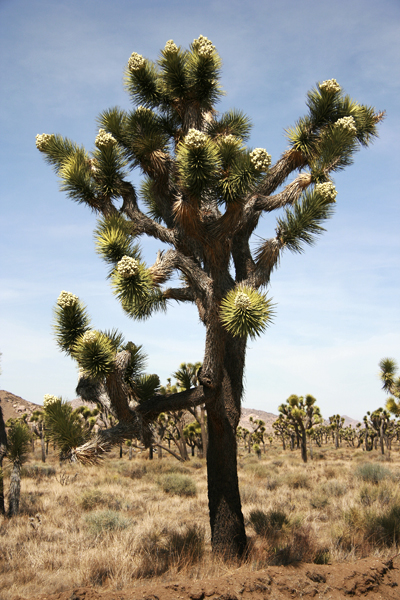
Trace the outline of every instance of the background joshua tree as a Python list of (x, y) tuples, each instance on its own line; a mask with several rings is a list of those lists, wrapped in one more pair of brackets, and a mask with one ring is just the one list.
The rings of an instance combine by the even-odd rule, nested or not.
[[(112, 287), (128, 317), (146, 319), (156, 310), (165, 310), (169, 301), (194, 303), (205, 328), (205, 350), (198, 386), (163, 398), (156, 396), (135, 407), (129, 406), (130, 390), (125, 384), (125, 373), (131, 359), (130, 351), (120, 348), (115, 356), (115, 343), (103, 334), (91, 340), (84, 337), (85, 329), (70, 322), (69, 348), (90, 378), (107, 386), (109, 402), (120, 423), (101, 435), (102, 442), (117, 443), (136, 434), (160, 413), (206, 404), (208, 437), (207, 461), (209, 505), (213, 550), (241, 554), (247, 545), (238, 487), (235, 432), (239, 421), (247, 340), (262, 334), (272, 317), (271, 302), (263, 292), (285, 249), (299, 254), (323, 232), (323, 223), (332, 216), (337, 193), (331, 179), (333, 173), (351, 164), (354, 153), (377, 135), (377, 124), (384, 116), (352, 100), (333, 79), (319, 83), (307, 95), (307, 114), (286, 132), (290, 148), (272, 165), (266, 149), (245, 146), (250, 134), (250, 120), (239, 110), (219, 114), (215, 106), (223, 93), (220, 84), (221, 59), (211, 41), (201, 35), (185, 50), (169, 40), (155, 63), (134, 52), (129, 59), (124, 80), (133, 108), (127, 111), (117, 108), (106, 110), (98, 118), (100, 128), (92, 154), (61, 135), (38, 134), (36, 145), (61, 178), (62, 189), (74, 200), (85, 204), (101, 216), (96, 232), (98, 252), (109, 265)], [(154, 265), (147, 267), (134, 240), (144, 236), (155, 238), (170, 248), (158, 253)], [(276, 233), (271, 239), (261, 240), (254, 252), (251, 241), (261, 217), (282, 209), (276, 221)], [(139, 192), (131, 182), (128, 173), (137, 167), (144, 177)], [(168, 286), (167, 281), (175, 281), (178, 273), (182, 284)]]
[(296, 433), (297, 438), (300, 442), (302, 461), (307, 463), (307, 432), (311, 432), (313, 426), (322, 422), (322, 419), (319, 407), (315, 405), (316, 400), (313, 396), (309, 395), (299, 397), (295, 395), (291, 395), (284, 404), (279, 406), (279, 411), (284, 418), (292, 425)]
[(10, 517), (17, 515), (19, 511), (21, 472), (21, 468), (26, 459), (30, 450), (31, 440), (31, 433), (29, 428), (25, 421), (21, 419), (14, 419), (9, 422), (7, 452), (6, 456), (12, 464), (12, 468), (10, 480), (10, 484), (8, 498), (8, 505), (7, 516)]
[(345, 418), (338, 414), (329, 417), (329, 421), (331, 429), (334, 434), (334, 438), (335, 448), (339, 448), (340, 439), (341, 435), (341, 431), (343, 428), (345, 420)]

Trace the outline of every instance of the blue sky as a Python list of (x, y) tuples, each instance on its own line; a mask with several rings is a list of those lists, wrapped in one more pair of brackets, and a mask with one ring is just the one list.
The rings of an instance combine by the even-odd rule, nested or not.
[[(56, 349), (51, 327), (53, 307), (61, 289), (77, 293), (87, 306), (96, 329), (117, 327), (149, 353), (148, 371), (158, 373), (163, 381), (184, 361), (202, 360), (204, 333), (194, 308), (172, 306), (166, 315), (158, 315), (143, 324), (131, 321), (123, 313), (106, 282), (106, 267), (95, 253), (92, 233), (97, 217), (62, 194), (56, 177), (34, 145), (37, 133), (60, 133), (91, 149), (97, 132), (96, 115), (115, 104), (129, 109), (129, 99), (123, 88), (123, 70), (133, 50), (155, 61), (168, 38), (185, 47), (201, 34), (212, 40), (223, 60), (222, 84), (227, 94), (218, 107), (222, 111), (232, 107), (244, 110), (254, 122), (250, 146), (266, 148), (275, 162), (287, 146), (283, 130), (304, 114), (306, 92), (319, 81), (335, 78), (354, 99), (388, 113), (380, 129), (380, 138), (369, 148), (356, 154), (355, 164), (335, 177), (338, 193), (336, 213), (317, 245), (301, 255), (284, 254), (268, 290), (277, 306), (274, 323), (262, 338), (248, 344), (245, 406), (273, 412), (291, 393), (315, 395), (325, 417), (337, 412), (357, 418), (385, 403), (378, 376), (378, 362), (387, 355), (400, 361), (399, 121), (400, 7), (398, 0), (351, 0), (254, 0), (222, 2), (98, 0), (0, 0), (0, 64), (2, 79), (0, 104), (2, 185), (0, 191), (0, 337), (1, 367), (0, 388), (40, 404), (46, 392), (74, 399), (77, 374), (75, 364)], [(257, 233), (264, 237), (274, 232), (275, 217), (263, 220)], [(150, 265), (154, 260), (158, 245), (152, 241), (143, 243), (144, 254)]]

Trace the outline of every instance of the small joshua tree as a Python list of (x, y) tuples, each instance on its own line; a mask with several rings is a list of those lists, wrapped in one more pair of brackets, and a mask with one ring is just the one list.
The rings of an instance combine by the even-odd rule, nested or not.
[[(355, 151), (371, 142), (384, 115), (349, 98), (334, 79), (319, 82), (307, 95), (308, 112), (287, 133), (289, 147), (274, 164), (265, 148), (249, 148), (250, 120), (239, 110), (218, 113), (216, 105), (223, 93), (220, 84), (221, 58), (211, 41), (200, 35), (187, 50), (168, 40), (156, 63), (134, 52), (129, 59), (124, 80), (134, 108), (127, 111), (115, 108), (104, 111), (98, 119), (100, 127), (92, 154), (61, 135), (38, 134), (36, 145), (61, 178), (63, 190), (74, 200), (87, 205), (101, 216), (96, 232), (97, 250), (110, 267), (112, 287), (128, 317), (144, 320), (157, 310), (165, 310), (169, 301), (194, 303), (205, 328), (205, 350), (198, 386), (161, 399), (157, 395), (133, 408), (129, 404), (131, 393), (124, 376), (131, 359), (130, 351), (119, 347), (103, 333), (88, 341), (84, 336), (88, 327), (82, 322), (70, 337), (78, 360), (92, 381), (96, 374), (96, 396), (108, 401), (120, 422), (100, 439), (119, 444), (122, 438), (137, 437), (160, 412), (175, 411), (205, 404), (207, 409), (208, 442), (207, 455), (209, 507), (213, 550), (240, 556), (247, 547), (237, 476), (236, 429), (239, 423), (247, 340), (261, 335), (271, 321), (272, 304), (264, 291), (285, 250), (301, 253), (307, 244), (313, 244), (333, 212), (337, 194), (331, 175), (351, 164)], [(147, 267), (134, 240), (146, 235), (170, 246), (167, 251), (159, 252), (153, 266)], [(274, 237), (261, 241), (254, 252), (251, 240), (261, 218), (279, 210)], [(129, 171), (138, 168), (144, 178), (139, 192), (131, 182)], [(167, 284), (179, 274), (181, 285)]]
[(291, 395), (284, 404), (279, 406), (279, 411), (284, 418), (292, 425), (300, 442), (302, 461), (307, 463), (307, 432), (312, 430), (313, 426), (322, 422), (322, 419), (319, 407), (315, 405), (316, 399), (310, 395), (303, 397), (299, 397), (295, 395)]
[(29, 428), (25, 421), (21, 419), (14, 419), (9, 421), (8, 437), (7, 452), (7, 458), (12, 464), (12, 468), (10, 480), (10, 484), (8, 498), (8, 507), (7, 516), (10, 517), (17, 515), (19, 511), (21, 478), (21, 467), (26, 460), (31, 446), (31, 433)]

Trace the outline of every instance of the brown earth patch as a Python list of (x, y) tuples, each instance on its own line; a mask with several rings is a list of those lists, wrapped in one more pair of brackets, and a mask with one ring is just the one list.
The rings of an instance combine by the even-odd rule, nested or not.
[(302, 564), (286, 567), (269, 567), (265, 570), (253, 571), (246, 567), (242, 567), (221, 577), (199, 581), (177, 578), (172, 582), (150, 580), (138, 581), (130, 588), (119, 591), (113, 590), (109, 587), (98, 588), (90, 587), (81, 587), (55, 594), (35, 596), (34, 600), (287, 600), (297, 598), (310, 598), (332, 600), (344, 600), (352, 598), (361, 598), (379, 600), (400, 600), (400, 559), (398, 555), (393, 559), (386, 561), (369, 558), (350, 563), (326, 565)]

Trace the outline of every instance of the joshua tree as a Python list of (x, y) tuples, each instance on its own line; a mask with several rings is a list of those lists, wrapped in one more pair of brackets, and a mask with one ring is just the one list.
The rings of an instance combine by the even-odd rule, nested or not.
[(292, 425), (300, 442), (302, 461), (307, 463), (307, 432), (311, 432), (313, 426), (322, 422), (322, 419), (319, 407), (315, 405), (316, 399), (310, 395), (303, 397), (299, 397), (295, 395), (291, 395), (284, 404), (279, 406), (279, 411), (284, 418)]
[(45, 416), (43, 410), (35, 410), (32, 414), (30, 420), (33, 433), (40, 439), (41, 443), (41, 459), (44, 464), (46, 460), (45, 437), (45, 427), (44, 420)]
[(341, 415), (337, 414), (330, 417), (329, 416), (329, 420), (332, 432), (334, 433), (335, 448), (338, 449), (339, 447), (339, 443), (342, 429), (343, 429), (345, 418), (340, 416)]
[[(350, 99), (333, 78), (319, 83), (307, 95), (308, 113), (287, 131), (289, 147), (273, 165), (266, 149), (245, 146), (250, 134), (250, 120), (237, 109), (219, 115), (215, 106), (223, 94), (220, 84), (221, 59), (212, 43), (202, 35), (185, 50), (169, 40), (155, 63), (134, 52), (129, 59), (124, 81), (134, 107), (130, 110), (112, 108), (103, 112), (98, 119), (100, 128), (92, 154), (60, 134), (38, 134), (36, 145), (61, 178), (63, 190), (74, 200), (84, 204), (101, 216), (96, 232), (98, 251), (109, 265), (113, 289), (128, 317), (145, 319), (158, 309), (165, 310), (169, 301), (194, 303), (205, 329), (205, 351), (198, 386), (163, 398), (156, 396), (132, 409), (123, 382), (131, 355), (122, 349), (112, 359), (117, 366), (95, 372), (87, 359), (81, 367), (108, 388), (108, 398), (119, 419), (118, 427), (102, 434), (101, 440), (118, 444), (121, 438), (134, 436), (161, 412), (180, 410), (205, 404), (207, 409), (208, 439), (207, 459), (209, 506), (213, 550), (241, 555), (247, 543), (238, 487), (235, 432), (239, 422), (247, 340), (262, 334), (271, 320), (272, 304), (263, 292), (285, 249), (299, 254), (323, 232), (323, 223), (332, 216), (337, 193), (331, 175), (349, 165), (356, 150), (371, 143), (383, 114)], [(171, 248), (158, 254), (153, 266), (147, 268), (134, 241), (142, 236), (153, 237)], [(250, 241), (262, 217), (280, 209), (275, 237), (261, 241), (254, 252)], [(144, 175), (139, 195), (129, 178), (128, 172), (136, 167)], [(93, 350), (102, 348), (111, 359), (109, 343), (104, 337), (88, 344)], [(83, 331), (75, 330), (69, 341), (79, 346), (78, 356), (83, 356)], [(182, 284), (168, 287), (167, 282), (178, 274)]]
[(21, 467), (26, 460), (28, 452), (30, 451), (31, 433), (29, 428), (25, 421), (21, 419), (14, 419), (9, 421), (10, 424), (8, 432), (7, 457), (13, 465), (11, 473), (8, 500), (8, 507), (7, 516), (10, 517), (17, 515), (19, 511), (20, 493)]

